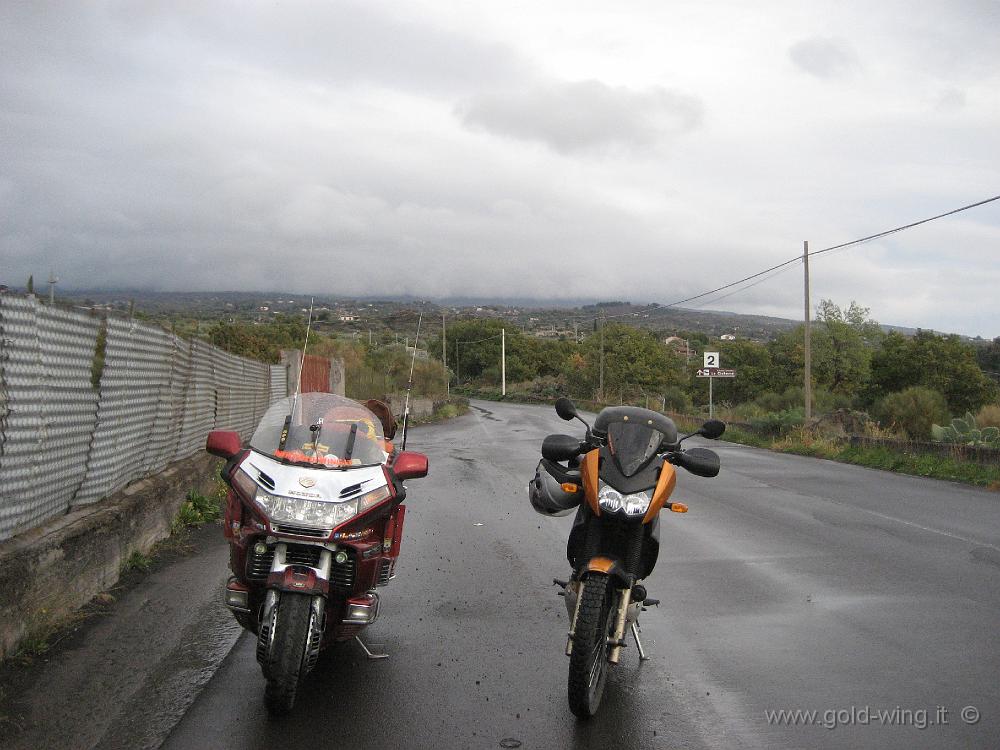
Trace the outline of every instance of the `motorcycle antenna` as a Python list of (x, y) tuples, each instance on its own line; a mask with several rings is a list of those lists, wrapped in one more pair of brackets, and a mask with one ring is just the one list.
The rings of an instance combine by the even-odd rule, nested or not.
[(297, 376), (295, 390), (289, 414), (286, 416), (279, 442), (278, 450), (284, 450), (290, 428), (291, 422), (300, 392), (301, 388), (301, 383), (306, 353), (308, 345), (314, 304), (314, 297), (311, 297), (304, 343)]
[(418, 318), (418, 322), (416, 336), (414, 342), (413, 354), (411, 359), (411, 363), (404, 409), (402, 448), (405, 452), (408, 425), (410, 393), (411, 393), (413, 381), (413, 375), (420, 329), (422, 320), (422, 311)]

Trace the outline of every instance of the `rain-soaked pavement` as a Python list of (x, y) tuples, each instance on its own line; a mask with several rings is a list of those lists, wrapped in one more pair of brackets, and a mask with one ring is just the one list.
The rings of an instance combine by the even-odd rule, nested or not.
[[(664, 605), (642, 616), (644, 642), (652, 660), (640, 666), (632, 646), (611, 677), (600, 714), (589, 722), (576, 721), (566, 707), (565, 609), (550, 581), (567, 573), (564, 550), (571, 518), (545, 519), (532, 512), (524, 492), (544, 434), (577, 430), (544, 407), (475, 402), (471, 414), (446, 424), (414, 429), (408, 447), (429, 454), (432, 474), (410, 483), (406, 529), (397, 578), (384, 590), (382, 618), (364, 634), (367, 642), (392, 655), (388, 661), (369, 662), (354, 642), (326, 656), (302, 686), (294, 714), (280, 721), (267, 718), (251, 636), (237, 636), (208, 590), (225, 578), (224, 544), (179, 565), (194, 566), (177, 579), (191, 600), (180, 630), (140, 677), (120, 676), (142, 683), (92, 722), (99, 728), (61, 736), (53, 747), (156, 747), (171, 724), (165, 748), (373, 747), (386, 748), (651, 748), (994, 747), (1000, 744), (1000, 639), (1000, 495), (981, 490), (718, 443), (724, 471), (713, 480), (680, 472), (675, 497), (689, 504), (691, 513), (663, 517), (660, 559), (646, 586)], [(50, 695), (71, 727), (93, 708), (93, 691), (115, 689), (114, 674), (99, 669), (90, 687), (81, 676), (69, 683), (75, 695)], [(768, 712), (804, 710), (795, 727)], [(236, 642), (214, 674), (206, 662)], [(147, 639), (170, 624), (149, 622)], [(184, 632), (203, 645), (186, 650)]]

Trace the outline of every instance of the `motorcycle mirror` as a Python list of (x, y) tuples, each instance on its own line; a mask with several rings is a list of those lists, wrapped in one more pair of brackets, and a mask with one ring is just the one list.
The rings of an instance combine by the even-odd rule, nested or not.
[(698, 431), (699, 434), (709, 439), (717, 439), (726, 431), (726, 424), (719, 420), (713, 419), (704, 423), (702, 427)]
[(396, 457), (392, 465), (392, 469), (399, 480), (411, 479), (425, 477), (428, 472), (428, 460), (425, 454), (412, 451), (401, 451)]
[(555, 409), (559, 417), (564, 420), (569, 421), (577, 417), (578, 415), (575, 405), (568, 397), (559, 397), (555, 403)]
[(228, 460), (240, 452), (242, 446), (242, 442), (238, 433), (234, 431), (215, 430), (210, 432), (207, 439), (205, 448), (208, 453), (221, 457)]

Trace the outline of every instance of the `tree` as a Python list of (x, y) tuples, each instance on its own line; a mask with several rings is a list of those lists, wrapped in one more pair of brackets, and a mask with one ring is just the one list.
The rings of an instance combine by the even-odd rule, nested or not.
[(817, 309), (818, 327), (813, 357), (816, 382), (835, 394), (856, 395), (866, 386), (870, 377), (871, 358), (874, 348), (881, 340), (883, 335), (880, 327), (876, 322), (868, 318), (869, 310), (852, 301), (847, 308), (841, 309), (831, 301), (823, 299)]
[[(813, 384), (836, 394), (854, 397), (865, 391), (871, 378), (871, 360), (874, 348), (883, 338), (879, 324), (867, 317), (869, 310), (852, 301), (847, 308), (840, 308), (830, 300), (822, 300), (817, 309), (817, 323), (811, 330), (812, 370)], [(773, 390), (780, 392), (802, 384), (804, 367), (804, 326), (800, 325), (791, 331), (781, 334), (768, 345), (775, 366), (776, 374)]]
[(910, 339), (897, 332), (892, 332), (885, 337), (881, 349), (873, 355), (871, 384), (867, 396), (873, 403), (890, 394), (918, 384), (942, 393), (952, 413), (974, 412), (997, 398), (997, 386), (982, 371), (977, 364), (974, 348), (955, 335), (939, 336), (929, 331), (919, 331)]
[(773, 389), (777, 381), (784, 378), (776, 370), (770, 351), (764, 344), (750, 341), (740, 340), (720, 343), (720, 359), (725, 369), (736, 369), (736, 377), (714, 383), (719, 398), (736, 403), (751, 401), (763, 393)]
[(978, 363), (983, 370), (994, 374), (1000, 377), (1000, 337), (995, 337), (992, 342), (977, 346), (976, 353)]
[[(687, 380), (683, 361), (652, 332), (618, 324), (604, 325), (604, 399), (635, 400), (646, 396), (657, 397), (668, 387), (682, 385)], [(601, 350), (601, 331), (589, 335), (580, 345), (576, 356), (570, 355), (567, 359), (566, 375), (571, 391), (580, 397), (598, 393), (600, 382)]]
[(232, 353), (262, 361), (276, 363), (280, 358), (280, 350), (287, 349), (301, 348), (304, 343), (306, 326), (303, 319), (279, 315), (272, 321), (263, 325), (255, 325), (243, 322), (217, 322), (208, 332), (208, 338), (215, 345)]
[(29, 276), (27, 283), (27, 294), (34, 294), (33, 274)]

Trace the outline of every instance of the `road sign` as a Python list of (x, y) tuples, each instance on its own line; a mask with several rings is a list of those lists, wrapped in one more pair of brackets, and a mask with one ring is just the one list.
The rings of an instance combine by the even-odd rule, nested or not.
[(704, 362), (703, 367), (706, 369), (716, 368), (720, 367), (720, 359), (719, 352), (712, 352), (704, 351)]
[(703, 368), (696, 371), (696, 376), (706, 378), (734, 378), (737, 372), (733, 369), (725, 369), (714, 367), (712, 368)]

